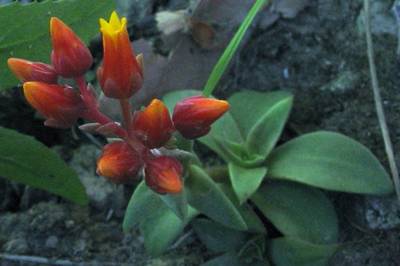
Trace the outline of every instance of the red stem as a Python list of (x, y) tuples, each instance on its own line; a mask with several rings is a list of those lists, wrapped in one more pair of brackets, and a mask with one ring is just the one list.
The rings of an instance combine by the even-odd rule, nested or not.
[(132, 135), (129, 133), (133, 132), (131, 131), (132, 117), (131, 110), (131, 106), (129, 102), (129, 99), (120, 99), (120, 102), (123, 119), (123, 125), (128, 132), (128, 135)]
[[(115, 122), (112, 119), (100, 112), (97, 106), (98, 105), (92, 104), (91, 100), (93, 97), (91, 90), (89, 89), (83, 76), (80, 77), (76, 78), (75, 80), (79, 88), (81, 96), (86, 108), (86, 112), (82, 115), (82, 118), (89, 120), (94, 121), (103, 125), (106, 124)], [(114, 133), (118, 136), (122, 138), (126, 138), (128, 134), (126, 130), (119, 126), (118, 125), (118, 130)]]

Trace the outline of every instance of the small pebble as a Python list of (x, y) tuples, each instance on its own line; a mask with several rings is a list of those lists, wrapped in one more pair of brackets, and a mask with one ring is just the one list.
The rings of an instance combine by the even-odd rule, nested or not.
[(48, 237), (46, 241), (45, 245), (47, 248), (51, 248), (53, 249), (57, 247), (59, 241), (57, 237), (53, 235), (49, 237)]

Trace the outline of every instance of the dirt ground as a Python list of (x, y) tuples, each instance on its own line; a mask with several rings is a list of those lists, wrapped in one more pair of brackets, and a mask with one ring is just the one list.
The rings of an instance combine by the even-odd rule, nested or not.
[[(360, 15), (362, 8), (362, 0), (319, 0), (313, 2), (293, 19), (281, 19), (265, 29), (257, 24), (248, 40), (234, 60), (232, 67), (216, 91), (217, 96), (226, 97), (239, 90), (248, 89), (263, 91), (282, 89), (292, 91), (295, 96), (294, 108), (284, 135), (284, 139), (319, 129), (338, 131), (356, 139), (371, 149), (383, 163), (387, 163), (375, 110), (371, 89), (363, 25)], [(43, 129), (37, 119), (32, 122), (34, 114), (23, 102), (17, 92), (6, 92), (0, 98), (0, 121), (2, 125), (35, 135), (49, 145), (57, 144), (57, 149), (81, 175), (96, 178), (95, 187), (99, 190), (91, 191), (95, 200), (86, 208), (72, 205), (46, 193), (0, 180), (0, 218), (0, 253), (37, 256), (70, 261), (90, 262), (94, 265), (104, 265), (108, 262), (120, 265), (198, 265), (208, 258), (207, 252), (189, 229), (184, 240), (160, 258), (151, 258), (146, 255), (143, 246), (143, 240), (138, 233), (123, 235), (121, 225), (123, 211), (132, 189), (112, 186), (94, 175), (94, 161), (99, 149), (82, 136), (80, 140), (71, 138), (75, 135), (69, 131)], [(349, 265), (390, 266), (400, 265), (400, 207), (393, 197), (381, 198), (329, 193), (336, 206), (340, 221), (342, 247), (332, 260), (331, 265)], [(373, 19), (373, 33), (378, 73), (390, 132), (396, 154), (400, 151), (400, 92), (399, 58), (396, 53), (397, 41), (396, 22), (390, 9), (394, 1), (382, 0), (372, 5)], [(9, 260), (2, 260), (0, 265), (41, 265), (29, 263), (14, 263)], [(8, 108), (4, 102), (9, 102), (14, 108)]]

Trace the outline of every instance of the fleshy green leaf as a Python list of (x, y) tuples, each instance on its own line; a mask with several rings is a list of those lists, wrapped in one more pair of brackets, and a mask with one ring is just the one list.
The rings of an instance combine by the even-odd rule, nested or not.
[(250, 198), (260, 210), (274, 225), (284, 236), (295, 237), (309, 242), (318, 244), (333, 243), (337, 242), (338, 232), (338, 223), (336, 214), (333, 206), (324, 194), (319, 190), (296, 183), (275, 181), (273, 182), (264, 183), (256, 193)]
[(11, 87), (17, 84), (17, 80), (10, 71), (7, 65), (7, 59), (10, 57), (17, 57), (35, 61), (49, 62), (51, 49), (51, 45), (49, 37), (49, 21), (52, 16), (59, 17), (77, 33), (86, 43), (97, 34), (99, 33), (98, 19), (101, 17), (108, 18), (114, 8), (114, 1), (108, 0), (100, 1), (94, 0), (47, 1), (37, 3), (23, 4), (15, 3), (0, 7), (0, 30), (1, 34), (0, 41), (0, 89)]
[(181, 193), (177, 194), (173, 194), (159, 195), (160, 197), (164, 202), (181, 220), (185, 220), (188, 214), (188, 205), (185, 193)]
[(237, 123), (241, 133), (244, 138), (247, 138), (250, 132), (254, 130), (258, 123), (263, 120), (263, 117), (278, 105), (282, 102), (292, 99), (292, 95), (288, 92), (284, 91), (266, 92), (260, 92), (247, 90), (234, 93), (228, 100), (231, 106), (230, 110), (234, 118)]
[(192, 225), (197, 235), (206, 247), (210, 250), (217, 253), (222, 252), (232, 251), (237, 249), (241, 246), (245, 244), (247, 239), (248, 239), (249, 235), (243, 232), (231, 229), (213, 221), (203, 218), (199, 218), (192, 221)]
[(157, 194), (156, 194), (147, 187), (143, 180), (136, 188), (130, 200), (126, 209), (124, 218), (123, 223), (123, 231), (128, 232), (133, 228), (138, 225), (143, 221), (147, 220), (156, 213), (158, 209), (163, 208), (165, 204)]
[(161, 205), (153, 214), (150, 219), (144, 220), (141, 221), (139, 227), (141, 233), (144, 237), (144, 244), (147, 252), (152, 255), (155, 256), (162, 254), (173, 242), (183, 231), (184, 228), (192, 218), (196, 216), (199, 213), (194, 209), (189, 207), (188, 217), (183, 221), (174, 214), (166, 205)]
[(304, 135), (286, 143), (273, 151), (267, 161), (268, 175), (274, 178), (283, 179), (299, 182), (318, 187), (331, 190), (357, 193), (376, 194), (385, 194), (393, 192), (393, 186), (390, 177), (375, 156), (363, 145), (341, 134), (331, 132), (321, 131)]
[(282, 238), (272, 239), (269, 245), (269, 254), (274, 265), (279, 266), (324, 266), (328, 265), (329, 260), (332, 255), (336, 252), (338, 245), (320, 245), (309, 243), (295, 238), (283, 237)]
[(237, 253), (232, 251), (224, 254), (220, 256), (214, 258), (201, 265), (202, 266), (269, 266), (271, 265), (268, 261), (264, 260), (248, 260), (248, 258), (243, 258), (239, 257)]
[(185, 187), (189, 204), (210, 218), (228, 227), (239, 230), (246, 230), (247, 228), (246, 224), (237, 209), (212, 179), (200, 168), (192, 164), (189, 168), (190, 171), (189, 176), (185, 181)]
[(232, 251), (233, 252), (228, 252), (222, 255), (212, 259), (201, 265), (202, 266), (243, 266), (243, 261), (242, 263), (237, 254), (237, 253)]
[(222, 158), (226, 161), (232, 161), (238, 164), (242, 163), (246, 154), (243, 144), (244, 140), (241, 135), (238, 127), (230, 112), (227, 112), (213, 124), (210, 132), (206, 135), (198, 139), (199, 142), (205, 145), (209, 148), (215, 152)]
[(252, 206), (246, 203), (240, 204), (235, 193), (230, 185), (224, 183), (220, 183), (219, 186), (227, 197), (228, 197), (237, 209), (246, 223), (249, 232), (261, 234), (266, 234), (266, 230), (264, 225), (257, 214), (255, 212)]
[[(247, 113), (247, 117), (257, 117), (257, 112), (264, 108), (264, 112), (260, 115), (255, 123), (251, 128), (247, 136), (246, 143), (249, 154), (257, 154), (266, 158), (278, 141), (283, 129), (292, 107), (293, 98), (289, 93), (281, 92), (264, 94), (265, 101), (259, 102), (261, 95), (253, 95), (252, 100), (258, 99), (259, 100), (251, 103), (249, 100), (248, 104), (252, 106), (254, 110), (257, 109), (259, 110)], [(268, 96), (272, 99), (267, 98)]]
[(0, 176), (37, 188), (56, 194), (74, 202), (81, 204), (87, 204), (88, 201), (85, 190), (76, 173), (70, 168), (51, 150), (46, 147), (41, 143), (29, 136), (21, 134), (13, 130), (0, 127)]
[(267, 172), (267, 167), (249, 168), (244, 168), (234, 164), (229, 163), (229, 174), (232, 186), (239, 200), (240, 204), (244, 202), (257, 190), (265, 176)]

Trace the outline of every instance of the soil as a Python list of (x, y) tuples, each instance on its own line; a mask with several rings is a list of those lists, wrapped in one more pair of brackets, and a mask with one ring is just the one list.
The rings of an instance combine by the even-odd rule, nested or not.
[[(284, 135), (284, 139), (315, 130), (330, 130), (343, 133), (359, 141), (371, 149), (386, 167), (387, 161), (375, 110), (370, 80), (363, 26), (360, 16), (363, 1), (358, 0), (310, 1), (310, 5), (293, 19), (281, 19), (266, 28), (256, 26), (234, 61), (230, 70), (216, 91), (217, 96), (226, 97), (237, 91), (245, 89), (268, 91), (282, 89), (291, 91), (295, 96), (294, 108)], [(121, 227), (122, 214), (132, 188), (107, 188), (110, 192), (99, 201), (86, 208), (73, 205), (49, 194), (1, 180), (0, 193), (5, 196), (0, 199), (0, 253), (36, 256), (80, 262), (90, 262), (94, 265), (103, 265), (107, 262), (119, 265), (199, 265), (208, 258), (208, 254), (188, 228), (188, 238), (175, 248), (159, 258), (150, 258), (144, 251), (143, 240), (138, 233), (123, 234)], [(329, 193), (336, 206), (340, 219), (342, 247), (331, 261), (331, 265), (356, 265), (383, 266), (400, 265), (400, 206), (393, 197), (379, 198), (333, 193)], [(373, 4), (373, 34), (379, 80), (381, 84), (382, 96), (395, 152), (400, 150), (400, 130), (397, 126), (399, 119), (400, 102), (397, 45), (396, 22), (390, 10), (393, 1), (382, 0)], [(49, 130), (42, 127), (32, 111), (24, 105), (18, 93), (7, 92), (1, 95), (0, 103), (11, 101), (12, 108), (4, 107), (0, 115), (1, 125), (32, 134), (49, 145), (58, 145), (57, 149), (75, 167), (79, 162), (80, 146), (98, 153), (98, 148), (81, 140), (71, 141), (73, 134), (69, 131)], [(14, 263), (9, 260), (3, 260), (0, 265), (41, 265), (26, 263)], [(123, 191), (118, 203), (113, 202), (115, 193)], [(88, 169), (87, 174), (94, 178), (94, 169)]]

